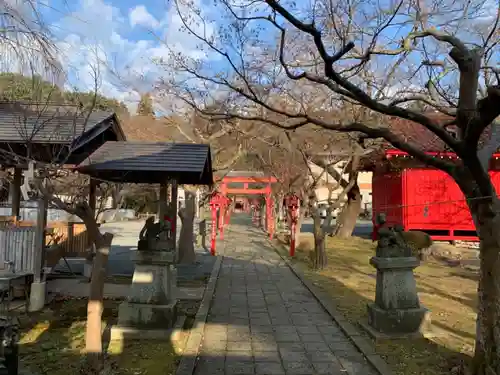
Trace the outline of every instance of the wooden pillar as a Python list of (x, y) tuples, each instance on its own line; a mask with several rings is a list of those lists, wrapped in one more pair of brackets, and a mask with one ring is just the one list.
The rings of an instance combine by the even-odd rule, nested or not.
[(265, 217), (265, 229), (268, 233), (270, 230), (270, 218), (272, 214), (271, 209), (271, 187), (269, 183), (266, 188), (265, 199), (266, 216)]
[(160, 185), (159, 204), (158, 211), (159, 221), (162, 222), (164, 221), (168, 211), (168, 185), (169, 184), (165, 183)]
[(14, 176), (12, 186), (11, 204), (12, 206), (11, 215), (19, 219), (20, 214), (21, 192), (22, 179), (23, 177), (21, 168), (14, 168)]
[(178, 185), (176, 180), (172, 180), (170, 186), (171, 188), (170, 212), (172, 216), (171, 218), (172, 228), (172, 235), (174, 248), (177, 252), (177, 231), (178, 197)]
[(37, 201), (37, 222), (35, 236), (36, 245), (35, 248), (36, 250), (34, 256), (34, 268), (35, 272), (34, 277), (34, 282), (42, 282), (42, 271), (44, 266), (45, 260), (45, 230), (47, 222), (48, 200), (44, 197)]
[(91, 178), (90, 177), (89, 186), (89, 195), (88, 200), (89, 198), (89, 205), (92, 212), (93, 217), (96, 218), (96, 195), (98, 183), (95, 179)]

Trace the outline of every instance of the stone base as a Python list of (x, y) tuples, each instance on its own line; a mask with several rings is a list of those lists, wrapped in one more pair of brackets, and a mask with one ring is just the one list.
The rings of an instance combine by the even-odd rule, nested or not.
[(377, 331), (373, 328), (366, 322), (359, 323), (359, 325), (370, 337), (376, 341), (391, 340), (397, 340), (402, 339), (406, 340), (410, 339), (411, 340), (423, 338), (432, 339), (430, 338), (436, 337), (432, 331), (423, 330), (418, 332), (407, 334), (388, 334)]
[(28, 309), (30, 312), (34, 312), (39, 311), (43, 309), (45, 305), (47, 293), (46, 290), (46, 282), (33, 282), (31, 285), (29, 300), (25, 302), (30, 304)]
[(171, 265), (145, 264), (136, 264), (128, 297), (127, 299), (130, 303), (137, 304), (164, 305), (175, 299), (176, 273), (175, 268)]
[(83, 271), (83, 276), (89, 279), (91, 279), (92, 273), (92, 266), (93, 268), (92, 262), (90, 262), (86, 260), (84, 264)]
[(141, 340), (169, 340), (172, 342), (177, 342), (183, 337), (181, 336), (185, 320), (185, 316), (180, 316), (176, 321), (174, 327), (167, 329), (140, 329), (129, 327), (115, 326), (111, 327), (110, 336), (110, 341)]
[(396, 336), (401, 337), (406, 337), (414, 335), (418, 336), (430, 328), (430, 313), (427, 309), (423, 307), (411, 309), (399, 310), (383, 310), (375, 304), (371, 304), (367, 306), (368, 308), (368, 326), (373, 330), (381, 334), (392, 337)]
[(118, 326), (123, 327), (127, 327), (135, 329), (160, 329), (165, 330), (173, 327), (177, 317), (177, 301), (172, 301), (171, 303), (164, 305), (160, 305), (137, 303), (133, 303), (126, 301), (120, 304), (118, 315)]

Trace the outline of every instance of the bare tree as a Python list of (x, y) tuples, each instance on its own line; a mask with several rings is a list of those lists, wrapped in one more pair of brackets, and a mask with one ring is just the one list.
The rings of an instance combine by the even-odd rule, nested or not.
[[(102, 328), (103, 292), (106, 266), (113, 235), (109, 233), (101, 233), (97, 223), (98, 207), (89, 205), (89, 179), (82, 176), (75, 175), (72, 170), (73, 156), (82, 151), (80, 138), (97, 123), (103, 121), (103, 114), (94, 113), (94, 103), (86, 108), (79, 106), (55, 105), (49, 102), (28, 102), (24, 103), (14, 103), (3, 111), (11, 111), (19, 138), (23, 147), (4, 147), (0, 149), (0, 155), (6, 165), (15, 165), (25, 168), (32, 164), (35, 171), (29, 183), (34, 197), (46, 201), (48, 206), (63, 210), (80, 218), (85, 225), (90, 243), (94, 244), (93, 269), (90, 284), (86, 336), (86, 350), (88, 357), (88, 373), (99, 373), (103, 365)], [(98, 69), (95, 69), (95, 94), (99, 91), (98, 76)], [(105, 184), (101, 190), (101, 198), (111, 189)], [(9, 180), (12, 176), (5, 172), (3, 178)], [(51, 142), (51, 148), (42, 146)]]
[[(177, 9), (192, 9), (181, 14), (186, 30), (196, 35), (208, 53), (218, 55), (224, 62), (225, 66), (214, 74), (203, 61), (194, 62), (185, 56), (173, 57), (183, 75), (183, 81), (171, 82), (171, 91), (206, 114), (243, 119), (263, 120), (272, 125), (290, 131), (310, 123), (334, 131), (358, 133), (370, 138), (381, 138), (425, 164), (446, 172), (454, 179), (466, 197), (481, 243), (481, 274), (478, 288), (479, 305), (473, 375), (500, 374), (500, 361), (497, 353), (500, 346), (500, 332), (495, 328), (500, 315), (500, 235), (497, 229), (500, 222), (500, 206), (495, 189), (488, 173), (488, 166), (492, 153), (499, 148), (500, 133), (496, 119), (500, 113), (500, 72), (498, 67), (499, 39), (499, 7), (497, 2), (473, 0), (460, 5), (452, 1), (401, 1), (374, 4), (357, 1), (338, 2), (316, 1), (308, 5), (269, 0), (245, 3), (222, 0), (216, 3), (226, 20), (220, 30), (213, 31), (213, 24), (205, 12), (194, 9), (195, 3), (177, 0)], [(297, 104), (293, 108), (283, 109), (270, 103), (266, 94), (273, 91), (294, 102), (293, 89), (310, 86), (329, 92), (331, 99), (330, 109), (347, 102), (366, 109), (374, 123), (321, 117)], [(428, 154), (398, 131), (394, 117), (432, 136), (457, 156), (457, 160), (449, 161)], [(222, 93), (236, 106), (222, 113), (205, 106), (215, 92)], [(430, 109), (447, 115), (449, 120), (441, 121), (427, 114)], [(269, 113), (281, 116), (280, 122), (270, 118)], [(197, 82), (186, 80), (188, 75)]]
[[(262, 147), (255, 146), (253, 154), (256, 158), (256, 165), (268, 173), (276, 177), (278, 181), (275, 193), (278, 197), (278, 201), (283, 200), (284, 195), (292, 192), (298, 195), (301, 203), (296, 234), (296, 243), (300, 243), (300, 230), (307, 210), (313, 218), (314, 249), (313, 266), (317, 270), (326, 267), (327, 263), (325, 244), (325, 236), (330, 230), (334, 210), (343, 206), (346, 199), (350, 192), (357, 184), (357, 165), (363, 147), (350, 144), (345, 136), (331, 133), (316, 127), (308, 127), (296, 131), (293, 137), (283, 132), (273, 132), (267, 131), (268, 136), (264, 139), (261, 133), (258, 139)], [(318, 208), (318, 188), (323, 185), (329, 190), (327, 216), (322, 220)], [(339, 161), (344, 161), (344, 168), (340, 170), (336, 167)], [(354, 224), (359, 212), (351, 205), (354, 215)], [(346, 168), (350, 168), (349, 179), (345, 179)], [(346, 148), (342, 153), (338, 153), (342, 147)], [(333, 192), (339, 192), (334, 198)], [(288, 217), (288, 223), (292, 218)], [(337, 143), (332, 147), (333, 142)]]
[(31, 0), (22, 1), (0, 0), (0, 7), (2, 11), (0, 17), (0, 49), (2, 52), (2, 71), (16, 72), (26, 74), (38, 74), (55, 83), (60, 83), (60, 79), (63, 75), (61, 66), (57, 59), (57, 51), (51, 37), (50, 32), (44, 21), (37, 1)]
[(60, 173), (55, 174), (52, 166), (51, 168), (40, 169), (37, 177), (34, 181), (34, 186), (42, 198), (48, 201), (49, 205), (67, 212), (80, 218), (85, 225), (90, 243), (94, 244), (93, 262), (87, 313), (86, 344), (87, 361), (89, 373), (100, 373), (103, 366), (102, 325), (103, 302), (104, 296), (104, 285), (106, 274), (106, 267), (113, 236), (111, 233), (101, 233), (97, 224), (96, 213), (90, 206), (88, 200), (88, 188), (89, 184), (87, 178), (87, 184), (73, 186), (73, 189), (77, 188), (80, 193), (70, 195), (71, 199), (64, 201), (57, 197), (54, 190), (54, 186)]
[[(246, 134), (239, 131), (235, 131), (236, 127), (226, 121), (212, 121), (196, 114), (192, 113), (184, 117), (178, 116), (166, 117), (160, 120), (172, 133), (178, 133), (173, 136), (174, 140), (193, 143), (207, 143), (211, 145), (212, 155), (214, 164), (213, 171), (218, 172), (227, 173), (237, 161), (244, 157), (250, 149), (250, 145), (246, 141)], [(195, 261), (196, 257), (194, 249), (194, 220), (196, 212), (196, 192), (199, 187), (195, 186), (183, 185), (185, 197), (184, 205), (179, 211), (178, 215), (182, 224), (180, 231), (178, 246), (179, 246), (179, 262), (184, 263), (191, 263)], [(200, 200), (200, 204), (203, 206), (210, 195), (211, 191), (205, 191), (203, 196)]]
[[(36, 172), (32, 177), (31, 186), (35, 196), (51, 205), (81, 218), (85, 224), (89, 237), (96, 249), (89, 297), (86, 339), (86, 351), (88, 355), (89, 373), (99, 373), (102, 366), (103, 353), (101, 333), (105, 268), (113, 236), (109, 233), (101, 233), (94, 214), (94, 209), (90, 207), (85, 195), (79, 194), (75, 200), (62, 200), (58, 197), (57, 189), (61, 184), (53, 184), (60, 177), (68, 178), (67, 162), (79, 145), (76, 141), (87, 129), (87, 124), (93, 121), (91, 117), (95, 106), (100, 83), (99, 64), (92, 68), (94, 75), (94, 98), (84, 109), (83, 105), (75, 107), (65, 106), (60, 103), (55, 106), (50, 103), (50, 99), (20, 104), (14, 103), (10, 109), (18, 118), (14, 125), (19, 134), (23, 147), (5, 147), (0, 150), (4, 165), (35, 166)], [(50, 80), (57, 84), (61, 84), (60, 79), (63, 75), (57, 56), (55, 45), (39, 11), (39, 2), (29, 0), (21, 1), (1, 0), (0, 5), (1, 11), (0, 20), (0, 47), (5, 70), (18, 72), (27, 75), (40, 75), (46, 80)], [(56, 146), (40, 151), (40, 139), (50, 140), (57, 139), (62, 141)], [(9, 179), (9, 173), (3, 173), (3, 178)]]

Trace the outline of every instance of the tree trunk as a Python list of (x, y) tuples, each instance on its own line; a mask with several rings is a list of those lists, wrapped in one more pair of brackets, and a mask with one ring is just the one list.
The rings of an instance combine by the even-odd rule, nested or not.
[(500, 214), (495, 214), (498, 210), (498, 202), (495, 196), (493, 199), (470, 201), (469, 205), (479, 233), (480, 243), (480, 276), (478, 286), (478, 295), (479, 303), (476, 330), (475, 355), (472, 364), (473, 375), (492, 375), (500, 373), (500, 255), (500, 238), (498, 229), (500, 225)]
[(111, 190), (111, 198), (112, 202), (111, 203), (112, 207), (110, 208), (114, 209), (117, 209), (119, 204), (120, 204), (121, 189), (122, 187), (120, 183), (119, 185), (115, 185)]
[(359, 187), (357, 183), (348, 191), (347, 196), (347, 201), (344, 206), (341, 213), (338, 218), (335, 231), (335, 236), (342, 238), (347, 238), (351, 237), (357, 222), (357, 219), (361, 210), (362, 199)]
[(295, 240), (296, 245), (298, 246), (300, 242), (301, 232), (302, 225), (304, 221), (305, 213), (305, 208), (301, 207), (299, 209), (299, 213), (296, 226)]
[(260, 228), (266, 228), (266, 207), (265, 203), (260, 202), (260, 220), (259, 224)]
[(206, 219), (206, 214), (205, 205), (200, 205), (198, 209), (199, 215), (198, 215), (200, 220), (202, 220)]
[(179, 210), (178, 216), (180, 217), (182, 223), (179, 238), (179, 263), (186, 264), (190, 264), (196, 262), (196, 256), (194, 248), (194, 220), (196, 209), (195, 207), (196, 203), (196, 193), (192, 191), (188, 190), (188, 188), (184, 187), (185, 197), (185, 203), (183, 208)]
[(88, 217), (82, 217), (86, 226), (88, 234), (94, 243), (96, 248), (96, 252), (93, 263), (87, 312), (86, 341), (86, 345), (85, 350), (87, 355), (88, 371), (89, 374), (99, 374), (103, 366), (102, 327), (102, 319), (104, 292), (104, 285), (106, 274), (106, 267), (110, 249), (113, 238), (113, 234), (107, 232), (103, 234), (100, 233), (97, 223), (94, 218), (89, 215)]
[(283, 195), (278, 195), (278, 202), (277, 209), (278, 213), (277, 218), (280, 223), (284, 222), (283, 221), (283, 217), (284, 205), (283, 203), (284, 199)]
[(319, 213), (317, 209), (312, 208), (313, 212), (313, 222), (314, 228), (313, 232), (314, 236), (314, 248), (313, 269), (318, 270), (324, 269), (327, 265), (327, 257), (325, 245), (325, 233), (321, 224), (321, 219)]

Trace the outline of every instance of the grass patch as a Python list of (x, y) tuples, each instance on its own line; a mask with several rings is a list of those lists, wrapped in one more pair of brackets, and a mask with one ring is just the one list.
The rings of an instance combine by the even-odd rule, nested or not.
[[(20, 353), (21, 364), (37, 374), (65, 375), (72, 374), (79, 374), (84, 360), (83, 348), (85, 344), (86, 300), (80, 299), (55, 302), (42, 312), (20, 317), (21, 326)], [(161, 375), (174, 374), (178, 359), (179, 349), (174, 347), (170, 340), (161, 341), (135, 340), (124, 341), (114, 341), (110, 343), (107, 351), (106, 366), (109, 375)], [(119, 301), (105, 301), (103, 320), (105, 324), (112, 324), (116, 322)]]
[[(439, 375), (450, 374), (450, 368), (472, 355), (474, 346), (477, 293), (477, 279), (473, 272), (458, 268), (449, 267), (435, 260), (430, 260), (414, 270), (421, 303), (431, 311), (431, 315), (434, 337), (428, 339), (406, 340), (383, 340), (375, 343), (377, 353), (384, 358), (396, 374), (405, 375)], [(367, 322), (366, 305), (374, 301), (376, 280), (376, 270), (369, 263), (369, 259), (374, 255), (375, 245), (372, 241), (355, 237), (345, 240), (327, 237), (328, 268), (320, 272), (315, 272), (310, 269), (310, 258), (309, 253), (313, 247), (313, 237), (309, 236), (301, 239), (294, 262), (316, 286), (328, 292), (339, 309), (351, 323)]]

